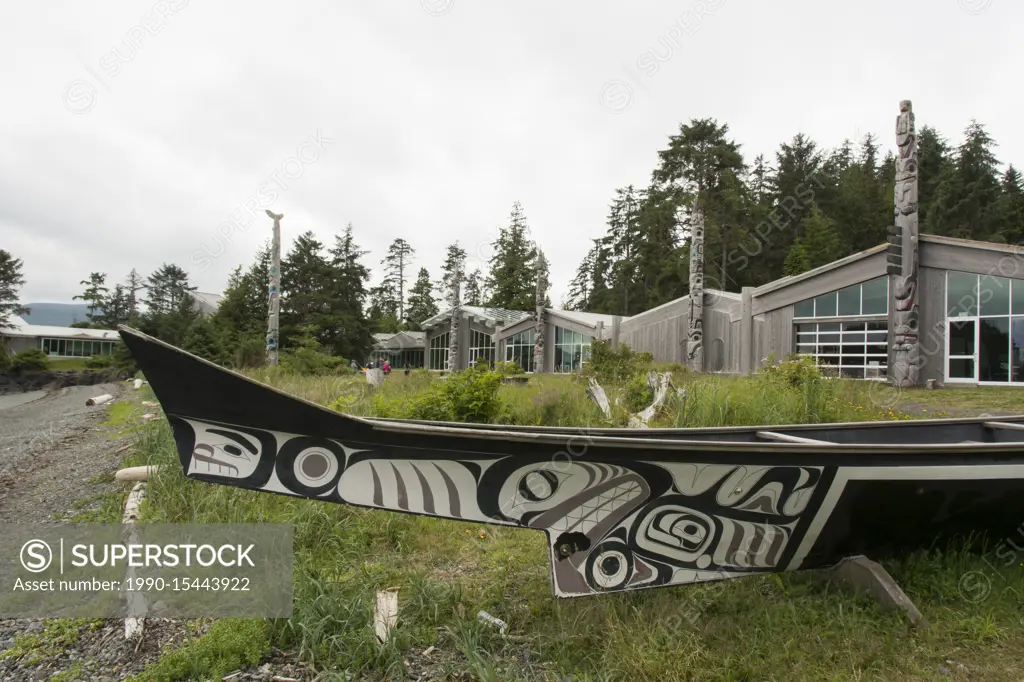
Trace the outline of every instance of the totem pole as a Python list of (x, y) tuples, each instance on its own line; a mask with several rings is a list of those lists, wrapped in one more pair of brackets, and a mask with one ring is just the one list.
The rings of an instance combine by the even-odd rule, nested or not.
[(690, 301), (687, 346), (688, 364), (695, 372), (702, 372), (704, 363), (703, 332), (704, 266), (704, 219), (702, 210), (697, 202), (692, 210), (689, 274), (689, 293)]
[(901, 387), (916, 386), (919, 380), (919, 328), (917, 293), (918, 277), (918, 150), (914, 115), (911, 101), (905, 100), (900, 103), (900, 113), (896, 122), (898, 153), (896, 160), (894, 208), (894, 225), (889, 227), (887, 254), (887, 271), (891, 277), (892, 289), (890, 316), (892, 320), (893, 346), (893, 365), (888, 377), (891, 384)]
[(458, 355), (458, 338), (460, 329), (461, 307), (461, 300), (460, 286), (462, 275), (462, 266), (458, 265), (453, 275), (451, 292), (450, 293), (450, 304), (452, 307), (450, 325), (449, 360), (449, 371), (455, 371), (458, 367), (457, 363)]
[(273, 228), (271, 262), (269, 272), (268, 327), (266, 338), (267, 365), (278, 365), (279, 335), (280, 281), (281, 241), (280, 224), (283, 214), (276, 214), (267, 209), (266, 214), (273, 219)]
[(535, 310), (536, 314), (535, 337), (535, 343), (533, 351), (534, 360), (533, 365), (534, 372), (544, 372), (545, 332), (547, 319), (545, 306), (548, 286), (548, 264), (543, 252), (538, 249), (538, 256), (536, 266), (536, 287)]

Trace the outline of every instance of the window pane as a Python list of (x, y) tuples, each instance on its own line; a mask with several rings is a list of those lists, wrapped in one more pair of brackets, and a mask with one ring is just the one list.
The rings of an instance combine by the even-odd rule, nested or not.
[(1012, 313), (1016, 315), (1019, 314), (1024, 314), (1024, 280), (1012, 280)]
[(815, 316), (820, 317), (835, 316), (837, 313), (837, 295), (835, 291), (815, 298)]
[(949, 362), (949, 378), (954, 379), (974, 379), (974, 361), (971, 359), (951, 359)]
[(971, 274), (949, 271), (947, 278), (947, 317), (974, 316), (978, 314), (977, 287), (978, 276)]
[(861, 314), (861, 287), (858, 285), (838, 291), (838, 314), (843, 316), (848, 315), (852, 316)]
[(1004, 382), (1009, 380), (1009, 318), (981, 319), (980, 332), (979, 357), (979, 381), (997, 381)]
[(1010, 280), (1006, 278), (990, 276), (984, 276), (980, 278), (979, 289), (980, 314), (984, 316), (995, 315), (1008, 315), (1010, 303)]
[(888, 310), (888, 276), (883, 276), (866, 282), (861, 286), (863, 295), (862, 312), (863, 315), (876, 315), (887, 314)]
[(951, 321), (949, 325), (949, 355), (954, 356), (973, 355), (975, 350), (975, 325), (974, 321)]
[(1012, 376), (1011, 380), (1017, 382), (1024, 382), (1024, 317), (1014, 317), (1011, 324), (1012, 330), (1012, 343), (1011, 352)]
[(814, 317), (814, 299), (806, 299), (808, 300), (801, 301), (795, 304), (794, 309), (794, 317)]

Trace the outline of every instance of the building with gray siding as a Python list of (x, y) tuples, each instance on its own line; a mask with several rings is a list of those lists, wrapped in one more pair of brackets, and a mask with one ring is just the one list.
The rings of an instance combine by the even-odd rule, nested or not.
[[(771, 359), (782, 361), (795, 352), (815, 357), (817, 363), (852, 378), (886, 379), (892, 362), (891, 340), (893, 332), (892, 290), (896, 277), (887, 273), (886, 245), (881, 245), (796, 276), (782, 278), (762, 286), (745, 288), (738, 294), (706, 290), (703, 329), (706, 370), (733, 373), (755, 372)], [(1001, 385), (1024, 385), (1024, 248), (930, 235), (919, 236), (919, 383)], [(619, 339), (634, 349), (651, 352), (656, 361), (684, 362), (689, 300), (685, 297), (622, 321)]]
[[(851, 378), (887, 380), (893, 363), (894, 288), (898, 277), (889, 273), (885, 243), (796, 276), (785, 277), (759, 287), (745, 287), (740, 293), (705, 289), (703, 315), (704, 371), (731, 374), (755, 373), (769, 361), (781, 361), (797, 353), (814, 357), (817, 364)], [(1024, 385), (1024, 248), (922, 234), (918, 242), (919, 383), (1001, 385)], [(534, 366), (535, 313), (471, 306), (460, 307), (458, 369), (482, 362), (515, 361), (528, 372), (572, 372), (588, 360), (593, 339), (626, 344), (634, 350), (650, 352), (656, 362), (686, 363), (690, 300), (688, 295), (634, 316), (626, 317), (546, 309), (546, 348), (541, 367)], [(451, 313), (449, 309), (424, 322), (423, 367), (435, 370), (448, 370)]]

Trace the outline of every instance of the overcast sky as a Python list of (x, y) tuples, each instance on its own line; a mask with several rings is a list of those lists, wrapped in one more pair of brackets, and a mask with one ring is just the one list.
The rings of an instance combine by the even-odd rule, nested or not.
[(607, 208), (616, 186), (645, 184), (668, 137), (690, 118), (713, 117), (727, 123), (749, 161), (802, 131), (826, 148), (873, 131), (889, 149), (900, 99), (913, 99), (918, 125), (933, 124), (955, 144), (973, 116), (988, 127), (1001, 161), (1024, 165), (1020, 68), (1024, 61), (1024, 3), (1019, 0), (863, 0), (848, 2), (739, 0), (485, 3), (466, 0), (407, 0), (389, 3), (308, 1), (126, 0), (94, 2), (9, 2), (0, 26), (0, 246), (24, 261), (23, 301), (70, 301), (90, 271), (106, 272), (110, 283), (121, 282), (133, 266), (146, 275), (165, 261), (184, 266), (201, 291), (222, 292), (231, 269), (249, 261), (272, 227), (264, 208), (283, 213), (284, 246), (306, 229), (326, 243), (349, 221), (379, 280), (379, 262), (392, 239), (402, 236), (416, 248), (415, 264), (436, 273), (446, 245), (458, 240), (470, 254), (470, 270), (488, 257), (497, 226), (506, 221), (514, 200), (522, 201), (533, 235), (552, 261), (552, 300), (559, 303), (591, 239), (604, 233)]

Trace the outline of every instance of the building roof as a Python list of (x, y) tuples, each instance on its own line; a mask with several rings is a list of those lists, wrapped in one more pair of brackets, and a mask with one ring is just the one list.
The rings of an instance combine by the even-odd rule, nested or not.
[(11, 327), (0, 330), (0, 335), (12, 337), (40, 337), (74, 339), (105, 340), (116, 340), (120, 337), (115, 330), (99, 329), (90, 329), (44, 325), (33, 325), (26, 323), (20, 316), (10, 315), (9, 320)]
[(212, 313), (217, 311), (221, 303), (225, 297), (219, 294), (195, 291), (191, 291), (190, 294), (203, 311)]
[(926, 242), (962, 246), (1006, 253), (1011, 255), (1024, 256), (1024, 247), (1018, 245), (987, 242), (958, 238), (937, 235), (925, 234), (919, 234), (919, 241)]
[[(614, 316), (609, 314), (600, 314), (569, 310), (551, 309), (547, 309), (547, 312), (552, 313), (559, 317), (584, 325), (595, 327), (598, 322), (602, 322), (605, 327), (610, 327), (612, 323)], [(621, 316), (622, 321), (629, 318)]]
[(812, 278), (849, 264), (856, 262), (883, 252), (887, 249), (887, 243), (879, 245), (796, 275), (786, 276), (768, 283), (757, 288), (752, 292), (755, 297), (790, 285), (796, 282)]
[[(490, 326), (494, 326), (496, 322), (501, 321), (503, 325), (509, 326), (517, 323), (532, 316), (532, 312), (517, 311), (498, 308), (463, 305), (460, 309), (474, 319)], [(451, 316), (450, 308), (422, 322), (421, 327), (429, 328), (449, 320)]]
[(377, 349), (406, 349), (421, 348), (425, 347), (425, 343), (426, 333), (422, 331), (403, 331), (395, 333), (377, 333), (373, 334), (375, 342), (374, 347)]

